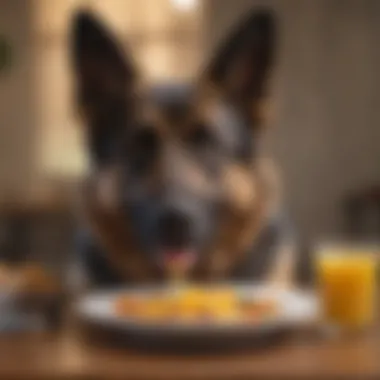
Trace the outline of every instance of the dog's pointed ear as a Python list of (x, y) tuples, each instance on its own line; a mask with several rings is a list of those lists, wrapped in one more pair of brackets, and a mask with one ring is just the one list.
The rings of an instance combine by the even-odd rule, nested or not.
[(213, 87), (225, 97), (246, 107), (257, 107), (261, 99), (266, 95), (265, 90), (270, 71), (273, 64), (276, 38), (275, 21), (273, 13), (269, 10), (257, 10), (252, 12), (241, 22), (237, 26), (222, 43), (210, 63), (205, 69), (202, 80)]
[(95, 110), (95, 113), (106, 107), (112, 107), (113, 104), (123, 102), (128, 94), (131, 94), (136, 80), (136, 70), (130, 58), (125, 57), (115, 38), (105, 25), (100, 22), (93, 13), (85, 11), (79, 11), (73, 18), (71, 31), (70, 42), (72, 64), (76, 83), (79, 106), (84, 113), (86, 117)]

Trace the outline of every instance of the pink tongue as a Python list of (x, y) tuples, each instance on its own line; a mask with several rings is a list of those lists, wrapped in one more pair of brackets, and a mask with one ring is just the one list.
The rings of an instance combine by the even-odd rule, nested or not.
[(186, 269), (192, 266), (195, 260), (195, 252), (194, 252), (190, 250), (168, 250), (163, 252), (163, 263), (165, 267), (173, 267), (173, 266), (179, 269)]

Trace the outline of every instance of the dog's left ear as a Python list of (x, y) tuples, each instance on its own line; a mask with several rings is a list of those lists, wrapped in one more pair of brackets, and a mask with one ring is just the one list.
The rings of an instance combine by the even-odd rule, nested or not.
[(275, 37), (275, 23), (274, 16), (270, 10), (256, 10), (245, 18), (220, 46), (214, 58), (206, 68), (203, 79), (229, 100), (233, 102), (247, 110), (254, 110), (260, 106), (260, 102), (265, 95), (265, 89), (267, 81), (274, 59)]
[(130, 56), (124, 53), (116, 38), (105, 24), (102, 23), (94, 14), (87, 11), (79, 11), (72, 20), (71, 36), (70, 43), (72, 64), (77, 86), (77, 94), (79, 106), (83, 112), (85, 117), (95, 116), (99, 120), (99, 114), (104, 113), (108, 111), (108, 115), (116, 113), (111, 111), (117, 109), (119, 104), (125, 104), (128, 96), (132, 93), (136, 80), (136, 71)]

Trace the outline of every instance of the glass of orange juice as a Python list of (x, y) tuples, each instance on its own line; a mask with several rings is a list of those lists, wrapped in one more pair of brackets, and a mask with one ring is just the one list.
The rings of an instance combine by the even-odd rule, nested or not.
[(377, 248), (362, 245), (342, 244), (331, 244), (322, 246), (318, 249), (316, 258), (317, 274), (323, 320), (327, 326), (339, 331), (344, 330), (354, 330), (363, 328), (369, 326), (373, 323), (376, 313), (377, 285)]

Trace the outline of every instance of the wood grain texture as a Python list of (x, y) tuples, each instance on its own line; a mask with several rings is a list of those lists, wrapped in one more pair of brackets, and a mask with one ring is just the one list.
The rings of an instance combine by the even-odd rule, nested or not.
[(294, 339), (279, 346), (275, 346), (266, 350), (234, 355), (214, 356), (158, 356), (138, 354), (125, 350), (106, 348), (83, 343), (74, 332), (69, 330), (58, 336), (42, 334), (0, 337), (0, 379), (7, 379), (97, 379), (109, 380), (122, 378), (148, 380), (153, 379), (173, 380), (182, 379), (210, 380), (265, 378), (269, 377), (284, 378), (312, 378), (332, 376), (340, 376), (344, 378), (380, 377), (380, 337), (379, 330), (344, 340), (328, 341), (324, 340)]

